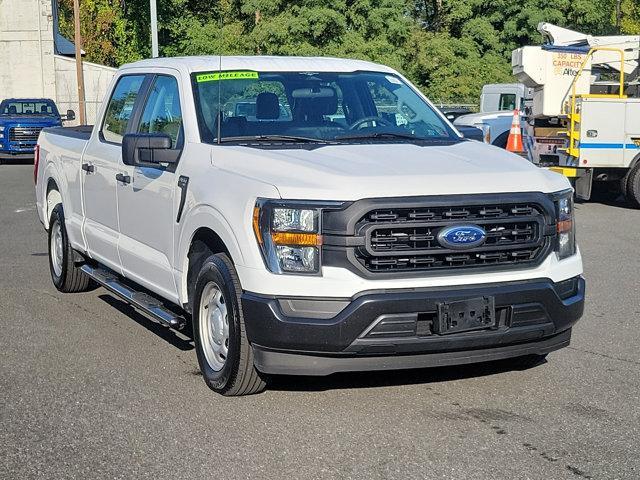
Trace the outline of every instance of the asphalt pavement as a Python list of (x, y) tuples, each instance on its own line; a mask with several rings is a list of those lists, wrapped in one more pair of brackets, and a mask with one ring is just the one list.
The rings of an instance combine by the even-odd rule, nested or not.
[(224, 398), (208, 390), (200, 376), (191, 339), (155, 324), (101, 289), (81, 294), (59, 294), (50, 282), (45, 233), (36, 216), (31, 165), (0, 165), (0, 479), (34, 479), (151, 478), (155, 479), (240, 478), (549, 479), (636, 479), (640, 477), (640, 253), (640, 212), (618, 203), (585, 203), (577, 206), (578, 238), (584, 258), (587, 282), (586, 314), (574, 330), (571, 347), (550, 354), (546, 363), (524, 371), (513, 370), (506, 362), (485, 365), (387, 373), (348, 374), (322, 378), (281, 377), (263, 394), (239, 398)]

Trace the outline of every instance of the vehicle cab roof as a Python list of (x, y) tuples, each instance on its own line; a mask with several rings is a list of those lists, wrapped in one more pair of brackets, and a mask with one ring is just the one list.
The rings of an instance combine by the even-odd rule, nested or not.
[(327, 57), (264, 56), (190, 56), (188, 57), (176, 57), (145, 59), (134, 63), (123, 65), (120, 69), (146, 68), (150, 69), (163, 67), (176, 69), (188, 74), (195, 72), (207, 72), (219, 70), (245, 70), (269, 72), (294, 72), (298, 71), (339, 72), (372, 71), (388, 73), (397, 73), (393, 68), (367, 61)]
[(51, 99), (42, 97), (44, 98), (8, 98), (1, 100), (2, 103), (7, 102), (41, 102), (45, 101), (54, 103), (55, 102)]

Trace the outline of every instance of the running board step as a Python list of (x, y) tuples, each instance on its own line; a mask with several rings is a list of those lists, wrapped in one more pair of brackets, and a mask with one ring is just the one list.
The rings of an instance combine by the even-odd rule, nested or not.
[(181, 316), (175, 313), (163, 306), (162, 301), (146, 293), (135, 290), (130, 286), (123, 283), (117, 275), (106, 269), (85, 264), (81, 268), (82, 271), (99, 284), (125, 301), (158, 321), (165, 326), (179, 330), (185, 326), (186, 320)]

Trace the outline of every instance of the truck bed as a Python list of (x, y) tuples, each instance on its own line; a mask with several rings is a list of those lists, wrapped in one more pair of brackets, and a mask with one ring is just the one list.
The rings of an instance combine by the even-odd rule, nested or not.
[(87, 141), (89, 140), (93, 129), (93, 125), (78, 125), (80, 126), (60, 127), (55, 127), (47, 128), (46, 131), (55, 135), (63, 136), (68, 137), (80, 139)]

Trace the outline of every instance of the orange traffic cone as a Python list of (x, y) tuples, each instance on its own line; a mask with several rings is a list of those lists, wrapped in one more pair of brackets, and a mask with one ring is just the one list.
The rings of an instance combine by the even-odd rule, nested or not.
[(511, 127), (509, 135), (507, 141), (506, 150), (515, 153), (520, 153), (524, 152), (520, 122), (520, 114), (518, 109), (514, 109), (513, 118)]

